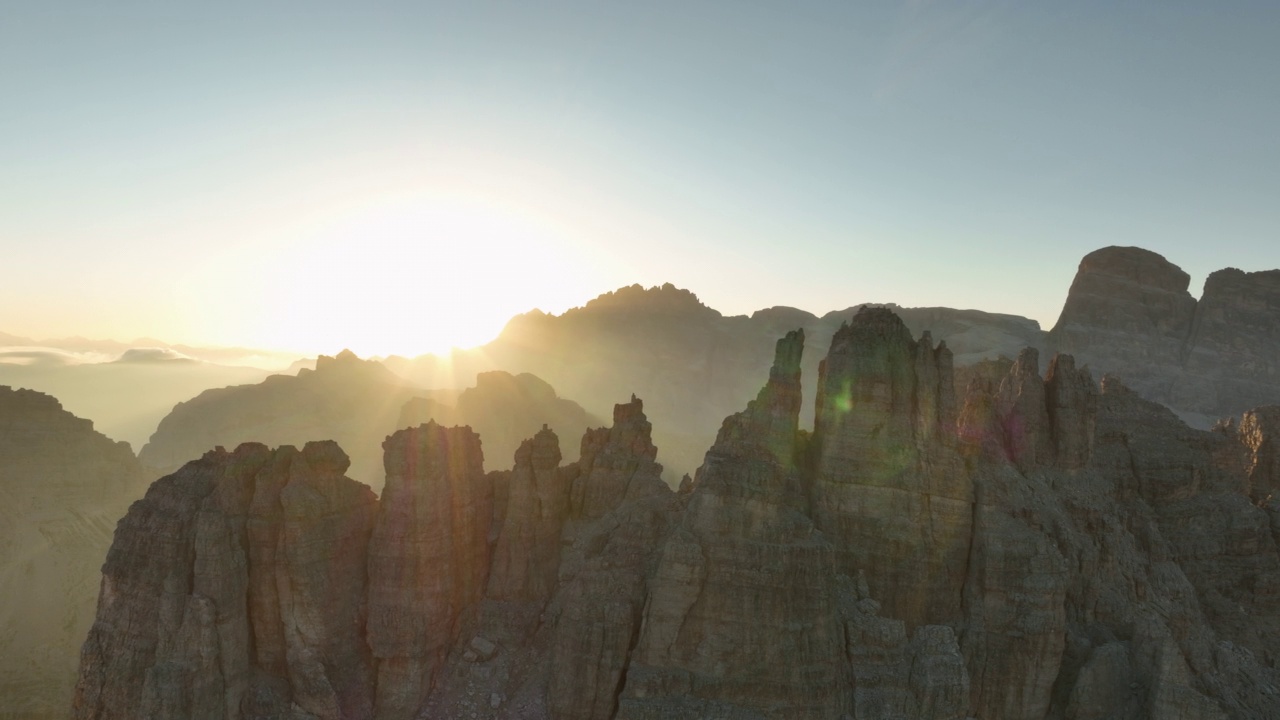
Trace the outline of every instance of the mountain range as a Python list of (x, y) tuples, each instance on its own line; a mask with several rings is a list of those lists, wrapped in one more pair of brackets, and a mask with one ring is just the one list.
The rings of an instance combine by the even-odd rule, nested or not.
[[(1000, 425), (981, 431), (983, 454), (1004, 455), (1024, 476), (1059, 462), (1062, 449), (1025, 451), (1009, 436), (1023, 415), (1050, 429), (1028, 442), (1045, 449), (1064, 415), (1051, 399), (1012, 409), (1005, 387), (1033, 385), (1027, 348), (1046, 358), (1062, 351), (1108, 387), (1161, 403), (1194, 428), (1207, 429), (1219, 418), (1235, 418), (1224, 432), (1238, 434), (1265, 467), (1270, 437), (1259, 439), (1270, 415), (1247, 412), (1280, 399), (1280, 271), (1247, 273), (1229, 268), (1211, 275), (1199, 300), (1188, 294), (1189, 276), (1157, 254), (1137, 248), (1104, 248), (1083, 258), (1056, 327), (1046, 333), (1031, 319), (971, 310), (858, 306), (819, 317), (794, 308), (774, 307), (745, 316), (724, 316), (675, 286), (622, 288), (558, 316), (535, 312), (513, 318), (501, 335), (485, 347), (439, 356), (361, 360), (350, 352), (296, 363), (284, 373), (218, 365), (171, 348), (116, 347), (110, 362), (69, 363), (23, 360), (15, 349), (0, 364), (0, 382), (55, 381), (81, 404), (133, 423), (130, 437), (151, 436), (122, 480), (104, 481), (101, 472), (69, 472), (54, 442), (32, 443), (25, 460), (0, 459), (14, 519), (1, 572), (10, 577), (36, 572), (23, 591), (0, 608), (6, 623), (46, 660), (11, 669), (15, 688), (43, 688), (39, 707), (54, 707), (70, 686), (73, 664), (66, 651), (92, 611), (92, 593), (83, 581), (107, 550), (110, 522), (140, 496), (146, 480), (174, 473), (214, 448), (235, 448), (246, 442), (301, 447), (312, 441), (336, 440), (343, 458), (322, 461), (379, 492), (393, 465), (386, 446), (400, 429), (428, 424), (470, 426), (494, 512), (486, 552), (494, 553), (512, 497), (556, 514), (564, 501), (579, 520), (612, 513), (628, 495), (636, 457), (648, 458), (643, 477), (659, 477), (682, 498), (704, 478), (734, 418), (778, 367), (773, 340), (800, 329), (806, 350), (795, 357), (795, 438), (766, 441), (775, 460), (789, 466), (786, 494), (810, 522), (840, 525), (839, 517), (822, 519), (811, 486), (820, 419), (831, 414), (824, 362), (863, 310), (891, 310), (915, 346), (932, 348), (933, 360), (893, 354), (870, 369), (889, 384), (868, 389), (868, 398), (910, 396), (918, 413), (921, 396), (900, 389), (902, 368), (938, 378), (934, 405)], [(1217, 455), (1238, 451), (1179, 427), (1147, 403), (1134, 421), (1166, 428), (1146, 445), (1135, 483), (1169, 484), (1169, 473), (1252, 473), (1179, 463), (1178, 442)], [(517, 521), (522, 543), (572, 547), (582, 522), (545, 525), (541, 517)], [(613, 450), (601, 417), (618, 417), (617, 400), (643, 396), (643, 421)], [(0, 405), (0, 421), (11, 439), (57, 415), (29, 410), (40, 402)], [(540, 599), (557, 586), (551, 549), (545, 549), (536, 561)], [(86, 463), (118, 463), (127, 446), (107, 443)], [(636, 533), (656, 544), (684, 510)], [(1102, 442), (1099, 427), (1110, 427), (1095, 410), (1075, 408), (1067, 416), (1092, 413), (1090, 443)], [(913, 601), (877, 590), (876, 603), (891, 602), (899, 620)], [(32, 570), (34, 557), (57, 557), (61, 575)], [(553, 457), (580, 470), (520, 470)], [(635, 587), (647, 570), (618, 580), (636, 592), (624, 601), (632, 606), (645, 596)], [(933, 482), (956, 482), (962, 471), (949, 465)], [(1254, 480), (1231, 481), (1258, 504)], [(621, 703), (619, 696), (594, 687), (597, 703)], [(50, 508), (50, 531), (31, 503)], [(918, 509), (885, 507), (921, 522)], [(570, 441), (551, 450), (545, 432)], [(592, 483), (568, 477), (589, 467)], [(55, 631), (47, 617), (72, 618)], [(74, 424), (86, 424), (48, 398)], [(38, 608), (27, 600), (57, 596)], [(601, 502), (607, 510), (583, 511)]]

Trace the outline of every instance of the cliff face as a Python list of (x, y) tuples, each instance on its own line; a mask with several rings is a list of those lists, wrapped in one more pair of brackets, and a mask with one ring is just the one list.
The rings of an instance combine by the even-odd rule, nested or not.
[(332, 441), (270, 450), (259, 444), (244, 444), (233, 453), (218, 449), (155, 483), (121, 521), (105, 564), (96, 620), (83, 647), (73, 716), (98, 718), (183, 717), (367, 717), (372, 707), (374, 675), (364, 632), (367, 614), (365, 563), (377, 505), (370, 489), (343, 476), (350, 462)]
[[(673, 492), (661, 481), (650, 426), (639, 399), (615, 406), (613, 427), (586, 432), (579, 461), (562, 466), (558, 436), (544, 429), (518, 449), (513, 470), (484, 474), (473, 432), (430, 424), (398, 433), (386, 442), (387, 491), (377, 508), (370, 498), (333, 505), (308, 492), (343, 531), (299, 532), (308, 548), (339, 541), (343, 558), (365, 552), (364, 571), (342, 559), (344, 582), (320, 587), (295, 581), (294, 605), (253, 599), (254, 555), (237, 561), (237, 498), (264, 483), (254, 457), (307, 456), (253, 446), (208, 457), (159, 482), (123, 523), (107, 565), (98, 621), (85, 648), (77, 717), (146, 716), (145, 708), (165, 707), (167, 717), (745, 718), (884, 718), (1078, 720), (1169, 718), (1273, 718), (1280, 703), (1280, 575), (1274, 409), (1261, 409), (1212, 432), (1194, 430), (1110, 377), (1100, 386), (1067, 355), (1056, 355), (1042, 374), (1037, 350), (973, 372), (958, 403), (949, 349), (911, 332), (887, 309), (863, 309), (838, 331), (821, 366), (814, 432), (801, 430), (804, 332), (792, 332), (777, 343), (767, 383), (745, 410), (726, 418), (696, 477)], [(284, 485), (324, 476), (329, 493), (348, 486), (327, 463)], [(135, 612), (163, 618), (155, 632), (127, 621)], [(149, 556), (126, 563), (146, 537), (162, 539)], [(293, 577), (280, 559), (290, 542), (277, 542), (275, 574)]]
[(75, 681), (79, 647), (92, 621), (101, 563), (111, 542), (111, 530), (132, 501), (145, 490), (140, 467), (127, 444), (114, 442), (93, 429), (93, 423), (66, 412), (55, 398), (29, 390), (15, 390), (0, 385), (0, 587), (5, 587), (0, 607), (0, 698), (0, 718), (63, 718)]
[(1090, 253), (1082, 261), (1059, 320), (1049, 336), (1049, 346), (1058, 352), (1069, 353), (1095, 369), (1116, 374), (1141, 395), (1169, 406), (1192, 423), (1206, 427), (1219, 417), (1235, 416), (1257, 405), (1280, 401), (1280, 281), (1280, 271), (1246, 273), (1229, 267), (1209, 275), (1199, 302), (1188, 293), (1189, 275), (1159, 255), (1139, 248), (1109, 247)]

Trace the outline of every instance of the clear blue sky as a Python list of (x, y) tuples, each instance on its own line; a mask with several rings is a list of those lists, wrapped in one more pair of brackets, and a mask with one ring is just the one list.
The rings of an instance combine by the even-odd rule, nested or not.
[(156, 336), (178, 341), (326, 350), (350, 345), (366, 352), (417, 352), (450, 342), (479, 342), (512, 313), (538, 307), (557, 312), (621, 284), (674, 282), (727, 314), (785, 303), (820, 313), (865, 301), (976, 308), (1022, 314), (1052, 325), (1081, 255), (1109, 244), (1138, 245), (1160, 252), (1192, 274), (1195, 295), (1208, 271), (1228, 265), (1256, 271), (1280, 266), (1280, 2), (829, 2), (6, 3), (0, 9), (0, 331), (32, 335)]

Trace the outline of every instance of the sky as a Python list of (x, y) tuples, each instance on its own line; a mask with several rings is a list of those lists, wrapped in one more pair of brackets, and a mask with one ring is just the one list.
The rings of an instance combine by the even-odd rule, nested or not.
[(949, 306), (1019, 314), (1053, 325), (1081, 256), (1106, 245), (1137, 245), (1159, 252), (1191, 274), (1193, 295), (1214, 268), (1280, 268), (1280, 4), (1272, 2), (521, 2), (0, 2), (0, 332), (35, 337), (161, 338), (176, 343), (409, 355), (490, 340), (509, 316), (535, 308), (558, 313), (621, 285), (675, 283), (727, 315), (783, 304), (821, 314), (862, 302)]

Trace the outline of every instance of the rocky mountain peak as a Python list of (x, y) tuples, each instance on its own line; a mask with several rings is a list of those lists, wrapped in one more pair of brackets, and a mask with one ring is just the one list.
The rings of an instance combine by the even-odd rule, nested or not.
[(1236, 415), (1259, 404), (1280, 402), (1280, 365), (1273, 360), (1280, 345), (1280, 270), (1249, 273), (1230, 267), (1210, 274), (1199, 302), (1188, 293), (1189, 275), (1156, 253), (1140, 249), (1111, 247), (1090, 253), (1081, 263), (1058, 322), (1049, 335), (1049, 346), (1104, 372), (1115, 374), (1141, 395), (1176, 409), (1182, 418), (1206, 429), (1219, 417)]
[(1102, 276), (1143, 286), (1176, 293), (1188, 291), (1191, 276), (1160, 254), (1138, 247), (1109, 246), (1089, 253), (1080, 261), (1078, 276)]
[(659, 286), (646, 287), (636, 284), (603, 294), (588, 302), (580, 311), (614, 312), (618, 311), (651, 313), (656, 314), (719, 314), (702, 303), (692, 291), (676, 287), (669, 282)]

